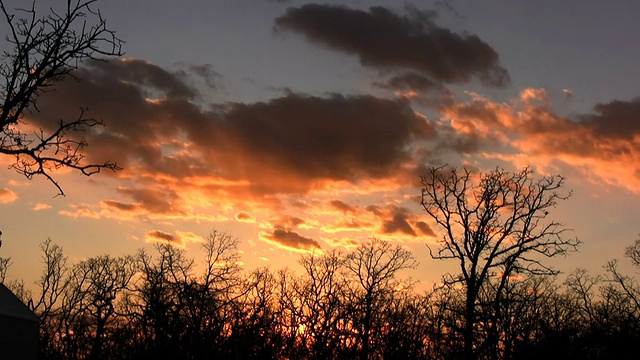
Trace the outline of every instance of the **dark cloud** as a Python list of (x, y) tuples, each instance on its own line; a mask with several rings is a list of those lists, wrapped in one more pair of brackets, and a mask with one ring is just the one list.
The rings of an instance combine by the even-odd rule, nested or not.
[(379, 206), (371, 205), (366, 207), (366, 210), (372, 213), (377, 216), (381, 216), (383, 215), (383, 211), (382, 210)]
[(304, 224), (305, 220), (301, 218), (293, 216), (286, 216), (279, 218), (278, 221), (279, 226), (276, 227), (284, 227), (282, 226), (289, 228), (293, 227), (297, 227)]
[(590, 158), (605, 161), (621, 161), (625, 159), (628, 168), (635, 168), (636, 161), (631, 159), (637, 159), (640, 154), (640, 147), (636, 141), (640, 133), (640, 98), (630, 101), (624, 101), (618, 100), (594, 106), (594, 113), (581, 115), (571, 119), (560, 117), (548, 109), (544, 108), (529, 109), (529, 120), (526, 126), (520, 128), (520, 134), (538, 154), (566, 154), (578, 157), (574, 160)]
[(215, 70), (211, 64), (202, 64), (198, 65), (194, 64), (181, 64), (179, 65), (183, 68), (174, 73), (179, 76), (180, 80), (195, 87), (198, 83), (202, 83), (209, 89), (218, 89), (218, 81), (224, 77)]
[(416, 233), (407, 220), (413, 215), (406, 209), (402, 208), (397, 208), (393, 213), (391, 218), (385, 221), (382, 226), (382, 233), (389, 234), (398, 232), (413, 236), (416, 236)]
[(246, 189), (254, 194), (283, 193), (287, 192), (304, 193), (319, 181), (336, 180), (357, 181), (361, 179), (396, 176), (411, 158), (410, 146), (414, 141), (428, 139), (436, 135), (433, 125), (416, 115), (407, 101), (383, 99), (370, 96), (346, 96), (334, 94), (322, 98), (291, 93), (267, 102), (253, 103), (234, 103), (218, 107), (213, 111), (204, 110), (193, 102), (194, 91), (182, 82), (182, 75), (169, 72), (145, 61), (127, 60), (107, 63), (90, 62), (76, 72), (82, 81), (66, 80), (59, 84), (57, 91), (45, 94), (38, 103), (42, 111), (31, 118), (40, 125), (53, 120), (49, 114), (70, 118), (77, 115), (76, 108), (88, 105), (90, 115), (104, 119), (106, 127), (84, 134), (90, 145), (86, 150), (89, 160), (96, 162), (111, 160), (128, 170), (133, 169), (140, 175), (150, 176), (161, 175), (175, 178), (215, 176), (230, 181), (248, 181)]
[(365, 210), (375, 215), (381, 225), (380, 226), (380, 231), (385, 234), (390, 234), (399, 233), (409, 235), (414, 237), (418, 235), (414, 227), (414, 226), (424, 235), (430, 235), (433, 233), (426, 223), (417, 220), (418, 216), (409, 209), (405, 207), (400, 207), (389, 204), (383, 207), (375, 205), (366, 206)]
[[(117, 79), (125, 79), (143, 89), (148, 90), (147, 95), (152, 96), (158, 94), (166, 95), (172, 97), (184, 97), (192, 100), (197, 94), (194, 89), (189, 87), (175, 75), (178, 73), (170, 72), (153, 64), (143, 60), (127, 58), (121, 61), (97, 62), (92, 64), (93, 67)], [(194, 65), (195, 73), (202, 73), (205, 69)]]
[(382, 88), (397, 90), (410, 90), (422, 93), (433, 91), (437, 91), (440, 92), (445, 90), (441, 83), (435, 82), (428, 77), (422, 75), (414, 72), (406, 72), (391, 78), (385, 83), (376, 83), (374, 84)]
[(331, 5), (309, 4), (300, 7), (286, 9), (286, 13), (275, 20), (275, 29), (280, 30), (289, 30), (301, 33), (311, 40), (334, 49), (357, 55), (363, 65), (384, 69), (411, 69), (421, 72), (438, 81), (449, 83), (467, 82), (474, 76), (489, 86), (505, 86), (509, 81), (508, 71), (500, 66), (498, 53), (490, 46), (476, 35), (455, 33), (434, 23), (433, 15), (415, 10), (403, 17), (382, 7), (373, 7), (366, 11)]
[(594, 108), (595, 114), (585, 115), (579, 117), (583, 125), (592, 129), (596, 133), (603, 136), (628, 140), (632, 140), (640, 134), (640, 98), (629, 101), (622, 101), (618, 100), (603, 104), (597, 104)]
[(147, 233), (147, 237), (151, 238), (155, 240), (167, 241), (171, 242), (176, 240), (176, 237), (172, 234), (157, 230), (154, 230)]
[[(150, 213), (157, 214), (170, 214), (183, 213), (175, 203), (179, 198), (175, 192), (167, 190), (145, 189), (137, 189), (117, 188), (118, 192), (132, 199), (136, 203), (135, 206), (143, 209)], [(134, 204), (126, 204), (112, 201), (107, 204), (121, 209), (125, 209), (130, 206), (134, 206)]]
[(125, 203), (113, 200), (105, 200), (101, 203), (109, 207), (115, 208), (122, 211), (133, 211), (139, 209), (139, 206), (135, 204)]
[(302, 250), (309, 250), (321, 248), (319, 244), (315, 239), (305, 237), (293, 231), (282, 229), (276, 229), (270, 234), (264, 235), (264, 239), (274, 244), (287, 248)]
[(423, 235), (432, 236), (436, 236), (435, 232), (431, 228), (428, 224), (422, 221), (418, 221), (415, 225), (420, 231)]
[[(248, 104), (234, 104), (225, 115), (225, 122), (220, 126), (218, 146), (228, 146), (236, 160), (229, 165), (238, 167), (232, 171), (238, 173), (244, 172), (249, 158), (254, 167), (250, 171), (267, 175), (274, 170), (306, 182), (312, 179), (352, 180), (370, 177), (376, 178), (385, 177), (397, 171), (400, 165), (411, 158), (407, 147), (413, 140), (430, 138), (434, 133), (432, 126), (415, 114), (407, 102), (382, 99), (369, 96), (348, 96), (334, 95), (327, 98), (309, 97), (298, 95), (289, 95), (266, 103)], [(277, 181), (270, 184), (278, 185)]]
[(341, 211), (345, 213), (351, 212), (355, 212), (356, 208), (340, 200), (331, 200), (330, 205), (336, 209)]

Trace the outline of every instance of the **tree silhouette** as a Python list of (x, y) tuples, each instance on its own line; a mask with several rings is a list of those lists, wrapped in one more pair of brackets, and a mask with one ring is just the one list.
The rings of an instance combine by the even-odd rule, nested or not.
[(347, 310), (345, 303), (346, 282), (342, 273), (345, 260), (340, 252), (333, 251), (321, 255), (314, 253), (303, 255), (299, 262), (305, 271), (303, 277), (297, 279), (287, 291), (291, 291), (290, 296), (294, 298), (288, 304), (294, 307), (290, 309), (291, 314), (300, 320), (298, 329), (291, 329), (297, 333), (301, 344), (307, 353), (305, 357), (311, 359), (329, 359), (337, 357), (342, 346), (346, 325)]
[[(436, 284), (431, 291), (421, 295), (396, 276), (400, 270), (414, 266), (413, 257), (404, 248), (376, 240), (351, 250), (304, 254), (300, 260), (301, 269), (297, 274), (288, 268), (272, 271), (268, 268), (242, 270), (236, 238), (214, 230), (203, 244), (200, 261), (187, 257), (185, 250), (168, 243), (156, 244), (154, 253), (138, 252), (136, 256), (114, 257), (103, 255), (68, 264), (62, 249), (49, 239), (41, 244), (44, 269), (33, 298), (22, 282), (6, 284), (41, 316), (40, 359), (69, 359), (136, 360), (169, 357), (176, 359), (413, 359), (448, 360), (465, 358), (466, 301), (468, 288)], [(555, 275), (515, 272), (503, 283), (501, 273), (488, 277), (479, 290), (475, 308), (473, 356), (482, 359), (598, 359), (625, 358), (634, 351), (640, 338), (640, 309), (634, 300), (638, 287), (635, 277), (623, 274), (612, 261), (604, 266), (604, 275), (592, 275), (579, 268), (559, 284)]]
[(9, 167), (30, 179), (35, 175), (42, 175), (55, 185), (60, 195), (65, 195), (62, 189), (51, 173), (58, 168), (75, 169), (88, 176), (98, 172), (102, 169), (119, 170), (117, 164), (109, 161), (101, 163), (85, 163), (82, 150), (88, 144), (81, 133), (94, 126), (103, 125), (102, 121), (87, 117), (85, 109), (80, 109), (78, 117), (70, 120), (62, 119), (34, 131), (24, 118), (31, 112), (38, 111), (37, 100), (42, 93), (55, 90), (55, 83), (69, 75), (73, 77), (73, 72), (83, 60), (95, 59), (99, 60), (109, 56), (120, 56), (122, 42), (108, 26), (99, 11), (93, 7), (97, 0), (67, 0), (65, 9), (57, 10), (51, 8), (49, 14), (41, 17), (37, 14), (35, 1), (29, 8), (16, 9), (14, 14), (8, 11), (4, 1), (0, 1), (0, 9), (8, 26), (8, 33), (5, 37), (8, 50), (3, 51), (0, 74), (3, 80), (0, 89), (1, 108), (0, 113), (0, 153), (15, 157), (15, 162)]
[(382, 318), (386, 304), (391, 301), (395, 294), (399, 292), (401, 284), (395, 277), (400, 270), (415, 268), (417, 264), (410, 251), (398, 246), (393, 246), (388, 242), (373, 238), (371, 242), (360, 246), (347, 255), (347, 260), (345, 264), (347, 274), (351, 281), (349, 282), (350, 296), (349, 302), (354, 311), (353, 323), (359, 335), (356, 343), (359, 350), (359, 359), (367, 359), (379, 356), (383, 349), (372, 349), (372, 344), (376, 343), (380, 345), (381, 341), (372, 341), (374, 334), (381, 334), (384, 328)]
[(478, 301), (482, 288), (496, 277), (497, 283), (493, 292), (493, 301), (498, 302), (511, 277), (523, 273), (546, 275), (556, 274), (556, 271), (541, 262), (540, 257), (551, 257), (565, 254), (579, 245), (578, 239), (564, 239), (565, 230), (559, 222), (547, 220), (549, 212), (561, 200), (568, 198), (569, 194), (558, 193), (564, 182), (563, 177), (555, 176), (535, 179), (531, 170), (527, 168), (519, 172), (511, 173), (498, 169), (481, 174), (475, 174), (465, 168), (429, 167), (426, 176), (421, 178), (422, 190), (422, 206), (442, 231), (438, 249), (434, 252), (430, 247), (430, 256), (435, 259), (454, 259), (459, 263), (460, 274), (449, 274), (444, 277), (445, 284), (461, 283), (465, 290), (463, 338), (465, 359), (477, 359), (477, 349)]

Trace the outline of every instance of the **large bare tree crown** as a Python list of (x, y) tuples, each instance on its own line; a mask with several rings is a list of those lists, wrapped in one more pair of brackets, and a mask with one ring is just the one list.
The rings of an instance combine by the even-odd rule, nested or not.
[(86, 109), (80, 109), (77, 119), (60, 119), (48, 129), (28, 130), (30, 126), (25, 121), (25, 114), (38, 111), (37, 101), (42, 92), (54, 91), (56, 82), (67, 76), (73, 76), (73, 72), (83, 60), (103, 60), (107, 57), (122, 55), (122, 42), (107, 25), (99, 10), (95, 7), (97, 0), (67, 0), (64, 9), (50, 8), (48, 14), (41, 16), (37, 13), (35, 0), (29, 8), (19, 8), (12, 11), (8, 10), (4, 1), (0, 0), (0, 8), (8, 29), (0, 69), (0, 99), (2, 107), (0, 113), (0, 153), (16, 157), (10, 168), (30, 179), (35, 175), (42, 175), (55, 185), (60, 195), (65, 195), (62, 189), (51, 173), (60, 168), (75, 169), (88, 176), (99, 172), (103, 169), (120, 170), (116, 163), (109, 161), (101, 163), (87, 163), (82, 151), (88, 144), (82, 133), (95, 126), (103, 126), (103, 121), (86, 117)]
[(514, 173), (499, 169), (481, 173), (475, 173), (466, 168), (433, 167), (428, 169), (427, 175), (421, 178), (422, 188), (422, 206), (442, 232), (439, 249), (430, 252), (434, 259), (458, 259), (461, 263), (462, 276), (466, 279), (477, 277), (481, 280), (494, 273), (529, 272), (539, 274), (552, 274), (556, 271), (542, 263), (536, 254), (549, 257), (565, 254), (580, 245), (576, 238), (564, 238), (568, 230), (561, 223), (549, 219), (549, 214), (559, 201), (567, 199), (572, 193), (562, 190), (565, 180), (562, 176), (535, 177), (530, 167)]

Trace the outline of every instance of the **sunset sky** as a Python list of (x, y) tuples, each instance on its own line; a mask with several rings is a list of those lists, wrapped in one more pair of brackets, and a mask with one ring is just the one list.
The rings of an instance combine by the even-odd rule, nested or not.
[[(429, 165), (465, 165), (485, 170), (500, 167), (513, 171), (528, 165), (539, 175), (561, 174), (574, 194), (551, 214), (583, 242), (580, 252), (551, 262), (565, 274), (580, 266), (598, 272), (608, 259), (623, 258), (624, 248), (640, 236), (640, 50), (640, 2), (635, 0), (597, 1), (518, 0), (452, 1), (331, 1), (327, 2), (247, 0), (107, 0), (97, 3), (109, 25), (125, 41), (123, 58), (85, 64), (75, 73), (81, 80), (68, 80), (38, 100), (39, 112), (24, 119), (33, 126), (78, 115), (79, 107), (89, 107), (89, 116), (104, 119), (105, 127), (88, 134), (87, 158), (96, 162), (115, 161), (125, 170), (86, 177), (69, 171), (55, 174), (67, 196), (56, 196), (57, 189), (41, 177), (30, 181), (4, 169), (0, 181), (3, 242), (0, 255), (14, 260), (8, 276), (32, 282), (41, 270), (38, 244), (49, 237), (63, 247), (72, 262), (100, 254), (128, 255), (159, 240), (171, 240), (197, 257), (200, 241), (214, 228), (240, 238), (244, 266), (295, 267), (301, 252), (351, 248), (374, 236), (408, 246), (421, 265), (410, 275), (429, 285), (451, 266), (429, 258), (426, 244), (436, 242), (438, 231), (419, 204), (420, 176)], [(3, 156), (0, 161), (5, 169), (12, 159)]]

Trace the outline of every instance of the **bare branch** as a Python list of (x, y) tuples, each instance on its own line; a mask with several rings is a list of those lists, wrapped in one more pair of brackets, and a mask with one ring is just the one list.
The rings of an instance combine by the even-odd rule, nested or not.
[(120, 169), (115, 162), (86, 163), (82, 151), (87, 145), (86, 139), (81, 134), (96, 126), (103, 126), (102, 121), (86, 117), (86, 109), (81, 109), (78, 118), (72, 121), (61, 119), (48, 132), (41, 128), (35, 133), (26, 130), (25, 114), (38, 112), (37, 101), (42, 93), (55, 90), (55, 84), (67, 76), (72, 76), (82, 60), (102, 60), (106, 57), (122, 55), (122, 41), (109, 28), (98, 10), (91, 9), (98, 0), (69, 0), (64, 11), (58, 11), (51, 8), (48, 15), (40, 17), (36, 12), (35, 1), (30, 8), (16, 10), (11, 14), (5, 6), (4, 2), (0, 0), (0, 9), (10, 30), (5, 39), (8, 50), (1, 55), (0, 72), (3, 81), (0, 85), (0, 99), (2, 103), (0, 113), (0, 154), (15, 156), (15, 161), (10, 168), (30, 179), (35, 175), (42, 175), (56, 187), (60, 195), (64, 195), (63, 190), (51, 174), (57, 169), (64, 168), (74, 169), (87, 176), (98, 173), (103, 169), (115, 171)]

